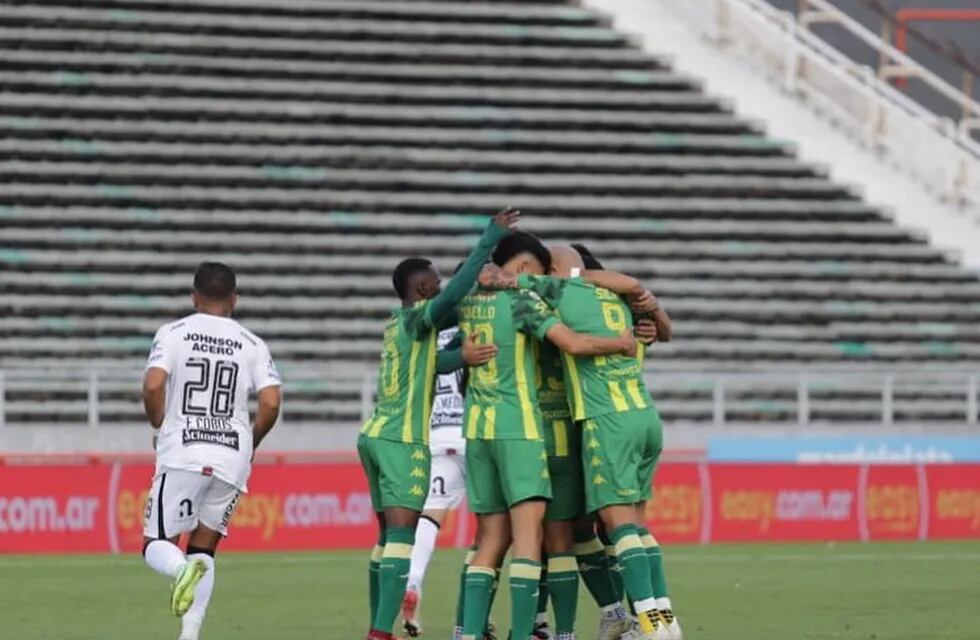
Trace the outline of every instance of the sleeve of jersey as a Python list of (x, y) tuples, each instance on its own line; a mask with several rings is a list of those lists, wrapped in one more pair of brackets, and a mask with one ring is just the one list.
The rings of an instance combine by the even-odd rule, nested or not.
[(147, 361), (146, 369), (155, 368), (159, 368), (170, 374), (174, 366), (173, 359), (173, 351), (167, 339), (170, 333), (168, 327), (162, 327), (156, 332)]
[(251, 371), (253, 389), (257, 391), (270, 386), (277, 386), (282, 384), (282, 380), (272, 357), (267, 347), (264, 342), (260, 342), (260, 348), (256, 356), (252, 372)]
[(523, 291), (528, 291), (532, 292), (544, 300), (547, 305), (554, 309), (558, 308), (565, 286), (569, 282), (565, 279), (548, 276), (522, 275), (518, 277), (518, 288)]
[(531, 291), (523, 291), (518, 294), (514, 307), (514, 318), (516, 326), (522, 331), (543, 340), (550, 329), (560, 322), (556, 314), (540, 296)]
[(458, 304), (473, 288), (483, 266), (490, 256), (496, 245), (508, 232), (491, 221), (476, 245), (471, 251), (456, 274), (442, 292), (430, 301), (427, 309), (426, 322), (429, 327), (435, 327), (442, 326), (446, 317), (453, 312)]
[(438, 351), (436, 369), (438, 374), (452, 373), (464, 367), (465, 363), (463, 359), (461, 346), (462, 344), (461, 336), (458, 332), (443, 348)]

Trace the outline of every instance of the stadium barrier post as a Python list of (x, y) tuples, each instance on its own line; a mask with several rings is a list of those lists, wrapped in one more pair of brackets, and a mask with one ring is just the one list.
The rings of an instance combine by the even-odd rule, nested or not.
[(894, 373), (889, 373), (885, 375), (882, 388), (882, 423), (890, 426), (893, 422), (894, 409), (893, 407), (894, 383)]
[(806, 426), (809, 422), (810, 407), (809, 406), (809, 385), (806, 376), (801, 374), (799, 377), (797, 391), (797, 404), (798, 422), (800, 426)]
[(371, 375), (366, 372), (362, 374), (361, 395), (360, 399), (361, 403), (361, 423), (365, 422), (370, 417), (372, 410), (372, 405), (373, 401), (371, 387)]
[[(978, 378), (976, 374), (968, 376), (967, 383), (967, 412), (966, 419), (968, 424), (972, 425), (976, 425), (978, 420), (978, 403), (977, 399), (978, 387)], [(2, 426), (2, 410), (0, 410), (0, 426)], [(2, 395), (0, 395), (0, 407), (2, 407)]]
[(5, 372), (0, 369), (0, 428), (5, 427)]
[(88, 425), (93, 428), (98, 426), (99, 420), (99, 411), (98, 406), (99, 398), (98, 387), (99, 381), (98, 372), (94, 370), (89, 371), (87, 402), (88, 412)]
[(715, 381), (713, 392), (713, 416), (714, 424), (721, 425), (725, 423), (725, 395), (724, 382), (722, 378), (718, 377)]

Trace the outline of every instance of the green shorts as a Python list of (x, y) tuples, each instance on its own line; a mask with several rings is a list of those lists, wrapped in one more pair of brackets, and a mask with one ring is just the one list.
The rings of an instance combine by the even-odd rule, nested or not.
[(650, 483), (662, 449), (662, 425), (655, 409), (647, 409), (607, 414), (585, 420), (583, 427), (582, 459), (585, 477), (586, 509), (591, 513), (610, 505), (638, 503), (651, 495)]
[(573, 520), (585, 514), (585, 500), (581, 457), (576, 451), (574, 455), (558, 457), (554, 456), (548, 457), (548, 469), (551, 477), (553, 498), (546, 509), (545, 520), (550, 521), (560, 521)]
[(428, 493), (431, 459), (429, 447), (421, 443), (409, 443), (370, 437), (360, 434), (357, 446), (358, 454), (369, 484), (372, 507), (375, 512), (380, 512), (387, 508), (400, 507), (421, 512)]
[(470, 511), (477, 514), (504, 513), (518, 503), (535, 498), (551, 500), (552, 493), (544, 442), (540, 440), (502, 439), (491, 440), (477, 439), (466, 439), (466, 485)]

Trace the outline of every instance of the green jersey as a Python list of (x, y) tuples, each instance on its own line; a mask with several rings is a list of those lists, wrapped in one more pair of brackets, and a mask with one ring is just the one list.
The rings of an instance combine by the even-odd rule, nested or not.
[[(641, 359), (620, 354), (601, 356), (571, 356), (564, 353), (565, 377), (568, 399), (574, 420), (579, 421), (611, 413), (645, 409), (650, 405), (650, 397), (643, 380)], [(619, 296), (609, 290), (597, 287), (580, 278), (561, 279), (543, 276), (521, 276), (520, 286), (537, 294), (557, 311), (562, 322), (579, 333), (604, 337), (615, 337), (633, 328), (631, 310)]]
[(537, 360), (539, 366), (538, 377), (538, 397), (543, 423), (544, 439), (549, 457), (564, 457), (577, 453), (577, 437), (571, 417), (564, 379), (564, 370), (561, 351), (547, 340), (540, 343), (540, 350)]
[(469, 439), (512, 439), (541, 440), (541, 415), (537, 394), (536, 340), (543, 339), (547, 332), (558, 320), (553, 311), (535, 294), (518, 290), (496, 291), (481, 290), (464, 298), (459, 308), (460, 330), (463, 335), (475, 335), (478, 344), (495, 344), (499, 351), (494, 359), (478, 367), (470, 367), (464, 421), (464, 435)]
[(428, 315), (431, 300), (426, 300), (409, 307), (395, 310), (385, 323), (383, 349), (376, 391), (376, 409), (360, 431), (369, 437), (412, 443), (429, 443), (429, 424), (436, 367), (437, 334)]

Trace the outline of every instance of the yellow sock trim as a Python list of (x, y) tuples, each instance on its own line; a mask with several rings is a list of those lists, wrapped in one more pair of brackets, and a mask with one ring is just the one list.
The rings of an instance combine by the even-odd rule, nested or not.
[(577, 572), (578, 568), (575, 558), (571, 556), (562, 556), (558, 557), (549, 558), (547, 564), (547, 569), (550, 573), (569, 572)]
[(633, 549), (643, 549), (644, 547), (638, 535), (634, 534), (629, 534), (619, 539), (615, 546), (617, 556), (622, 554), (628, 550)]
[(648, 548), (659, 546), (656, 540), (653, 536), (649, 534), (644, 534), (641, 538), (643, 545)]
[(373, 547), (370, 558), (371, 562), (379, 563), (384, 554), (384, 547), (377, 545)]
[(602, 552), (606, 549), (604, 547), (597, 537), (582, 543), (576, 543), (573, 548), (573, 552), (577, 555), (581, 556), (586, 555), (590, 555), (596, 553)]
[(520, 578), (537, 581), (540, 579), (541, 571), (541, 567), (537, 565), (519, 564), (515, 564), (512, 562), (510, 566), (510, 578)]
[(617, 558), (616, 547), (613, 545), (608, 545), (604, 547), (606, 555), (612, 558)]
[(476, 554), (476, 552), (472, 550), (468, 551), (465, 557), (464, 564), (469, 566), (472, 562)]
[(383, 557), (388, 558), (393, 558), (410, 559), (412, 551), (413, 545), (404, 543), (389, 543), (385, 545)]
[(491, 576), (496, 578), (496, 571), (494, 568), (478, 566), (468, 566), (466, 570), (466, 574), (482, 574)]

